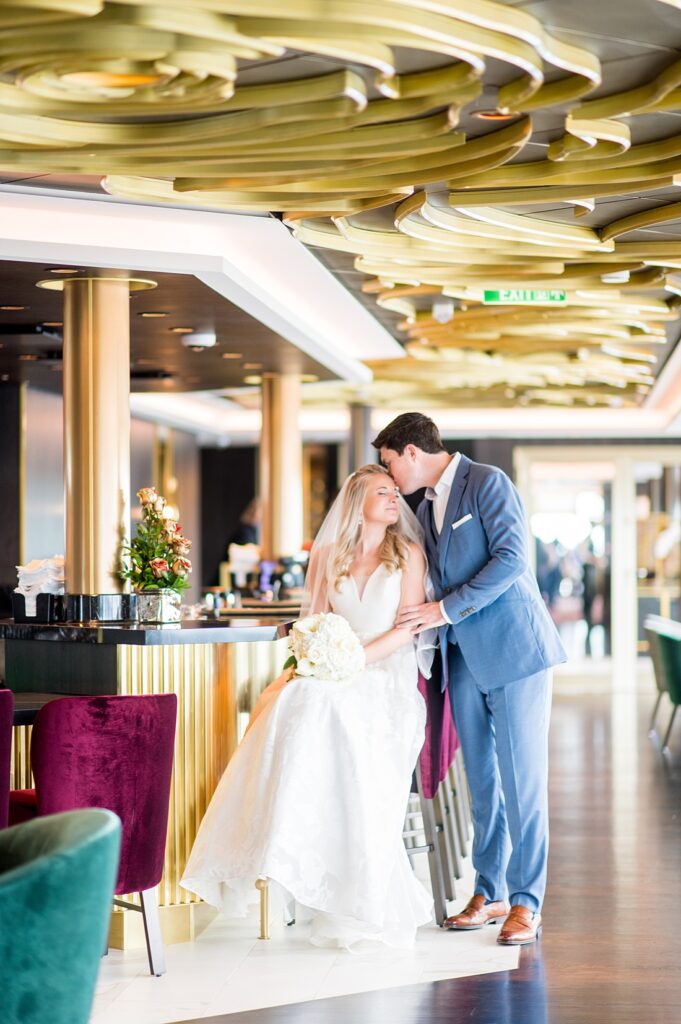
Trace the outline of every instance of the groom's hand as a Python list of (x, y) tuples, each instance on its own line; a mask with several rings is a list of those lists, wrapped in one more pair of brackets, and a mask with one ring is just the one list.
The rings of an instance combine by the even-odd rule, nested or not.
[(404, 607), (400, 612), (396, 621), (396, 627), (409, 627), (414, 634), (430, 628), (435, 628), (446, 624), (447, 620), (443, 617), (439, 601), (435, 601), (413, 606)]

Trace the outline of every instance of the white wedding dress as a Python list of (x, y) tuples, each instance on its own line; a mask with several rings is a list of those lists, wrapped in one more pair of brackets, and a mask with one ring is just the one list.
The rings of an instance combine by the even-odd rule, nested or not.
[[(254, 881), (263, 876), (277, 883), (302, 906), (312, 911), (312, 943), (348, 947), (365, 938), (404, 948), (413, 945), (417, 927), (431, 920), (432, 899), (413, 873), (401, 838), (414, 767), (424, 739), (425, 704), (417, 688), (417, 663), (411, 644), (342, 683), (299, 677), (261, 696), (261, 710), (226, 769), (202, 823), (181, 884), (232, 915), (244, 915), (247, 903), (257, 899)], [(391, 630), (400, 602), (401, 575), (380, 565), (367, 581), (361, 597), (354, 578), (343, 578), (340, 591), (330, 593), (331, 610), (345, 617), (363, 642)]]

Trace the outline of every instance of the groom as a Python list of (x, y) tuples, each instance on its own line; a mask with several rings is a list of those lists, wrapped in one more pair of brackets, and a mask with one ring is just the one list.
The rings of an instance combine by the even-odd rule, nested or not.
[(535, 941), (541, 924), (540, 913), (545, 890), (548, 846), (547, 747), (551, 692), (551, 667), (566, 660), (565, 652), (543, 602), (528, 560), (526, 519), (517, 491), (503, 471), (445, 452), (435, 423), (421, 413), (406, 413), (393, 420), (372, 443), (402, 493), (428, 488), (416, 514), (425, 532), (429, 568), (436, 595), (435, 601), (402, 609), (398, 624), (408, 623), (417, 632), (436, 626), (439, 634), (442, 690), (448, 687), (456, 727), (461, 743), (470, 786), (474, 832), (472, 860), (476, 871), (475, 894), (463, 911), (443, 923), (450, 930), (471, 930), (505, 917), (497, 942), (507, 945), (521, 945)]

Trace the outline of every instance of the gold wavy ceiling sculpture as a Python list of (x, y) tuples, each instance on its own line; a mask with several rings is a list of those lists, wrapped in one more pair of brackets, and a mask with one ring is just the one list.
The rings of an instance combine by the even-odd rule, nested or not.
[[(350, 255), (379, 306), (401, 315), (408, 358), (374, 365), (376, 401), (489, 404), (523, 402), (637, 404), (652, 384), (656, 350), (666, 341), (665, 324), (678, 318), (674, 272), (681, 271), (681, 233), (649, 240), (627, 235), (681, 219), (681, 203), (655, 200), (656, 192), (674, 187), (681, 172), (681, 135), (632, 144), (638, 118), (681, 107), (681, 60), (624, 90), (608, 92), (596, 54), (566, 42), (526, 11), (492, 0), (291, 0), (202, 0), (156, 3), (143, 0), (16, 0), (0, 7), (0, 166), (4, 171), (101, 175), (112, 194), (135, 199), (192, 204), (225, 210), (282, 212), (301, 242)], [(460, 119), (486, 88), (490, 61), (495, 69), (497, 113), (512, 116), (503, 127), (473, 136), (458, 129)], [(485, 289), (561, 290), (567, 299), (561, 308), (483, 305)], [(604, 198), (643, 193), (655, 202), (595, 228), (578, 222)], [(559, 112), (561, 126), (536, 159), (533, 117), (550, 109)], [(435, 300), (451, 299), (454, 317), (444, 324), (432, 314)], [(287, 78), (286, 61), (303, 59), (305, 74)], [(669, 20), (680, 4), (657, 0)]]

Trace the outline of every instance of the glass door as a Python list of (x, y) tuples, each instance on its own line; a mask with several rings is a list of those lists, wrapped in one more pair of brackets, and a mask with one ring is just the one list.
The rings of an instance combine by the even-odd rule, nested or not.
[(637, 564), (637, 646), (639, 651), (647, 651), (644, 629), (645, 619), (650, 613), (679, 621), (681, 590), (681, 465), (659, 459), (634, 462)]
[(610, 655), (612, 638), (611, 608), (612, 498), (615, 464), (610, 462), (570, 462), (532, 461), (529, 468), (529, 520), (535, 559), (535, 569), (541, 593), (560, 634), (570, 660), (601, 659)]

